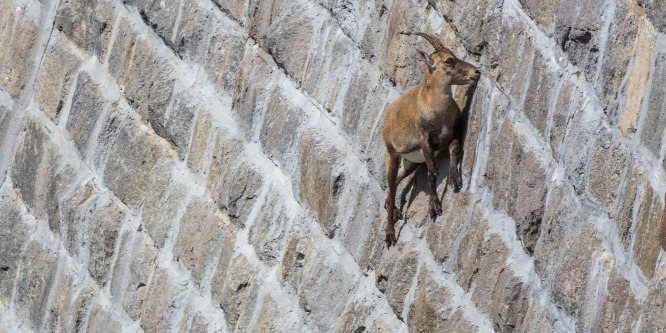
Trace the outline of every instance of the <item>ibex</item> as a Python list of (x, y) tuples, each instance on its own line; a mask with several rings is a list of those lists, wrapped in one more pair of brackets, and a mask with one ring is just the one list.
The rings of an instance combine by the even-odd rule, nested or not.
[[(434, 161), (435, 153), (448, 146), (450, 157), (449, 179), (457, 192), (462, 186), (462, 180), (457, 168), (461, 152), (460, 143), (464, 129), (457, 129), (460, 110), (452, 95), (452, 85), (472, 84), (480, 79), (480, 71), (474, 66), (459, 59), (433, 35), (421, 32), (413, 33), (424, 38), (436, 49), (430, 56), (422, 50), (417, 50), (425, 65), (425, 81), (409, 89), (400, 97), (392, 103), (385, 115), (383, 137), (387, 150), (385, 166), (388, 184), (388, 192), (385, 204), (388, 215), (388, 221), (385, 234), (388, 246), (397, 244), (394, 225), (399, 213), (395, 204), (396, 186), (422, 163), (426, 162), (429, 185), (429, 211), (432, 218), (442, 213), (441, 203), (438, 197), (436, 188), (437, 172)], [(402, 169), (399, 175), (397, 171), (402, 160)]]

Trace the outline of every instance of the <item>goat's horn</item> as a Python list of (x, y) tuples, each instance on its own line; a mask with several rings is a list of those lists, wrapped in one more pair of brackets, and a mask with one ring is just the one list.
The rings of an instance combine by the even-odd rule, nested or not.
[(444, 49), (445, 48), (441, 41), (435, 36), (431, 34), (422, 32), (415, 32), (414, 34), (418, 35), (424, 38), (429, 42), (430, 42), (435, 49), (436, 53), (437, 52)]

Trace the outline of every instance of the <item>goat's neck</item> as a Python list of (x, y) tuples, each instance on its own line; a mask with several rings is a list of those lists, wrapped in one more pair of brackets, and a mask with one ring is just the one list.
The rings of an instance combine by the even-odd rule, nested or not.
[(434, 107), (430, 110), (431, 112), (442, 113), (455, 112), (456, 108), (452, 107), (456, 102), (453, 97), (451, 85), (441, 85), (426, 83), (425, 88), (422, 94), (423, 101), (429, 105)]

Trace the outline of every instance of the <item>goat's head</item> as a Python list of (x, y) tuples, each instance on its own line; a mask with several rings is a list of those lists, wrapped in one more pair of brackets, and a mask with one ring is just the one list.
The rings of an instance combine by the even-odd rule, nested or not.
[(440, 84), (444, 86), (470, 84), (478, 81), (481, 73), (478, 68), (456, 57), (449, 49), (445, 47), (438, 38), (431, 34), (420, 32), (416, 32), (415, 34), (424, 38), (430, 42), (436, 51), (429, 55), (425, 51), (418, 49), (418, 52), (426, 65), (425, 76), (426, 74), (426, 82)]

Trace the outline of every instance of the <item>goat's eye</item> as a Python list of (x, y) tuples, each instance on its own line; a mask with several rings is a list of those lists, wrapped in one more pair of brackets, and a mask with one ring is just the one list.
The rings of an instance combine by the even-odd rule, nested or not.
[(449, 58), (444, 62), (449, 65), (453, 63), (454, 62), (453, 58)]

